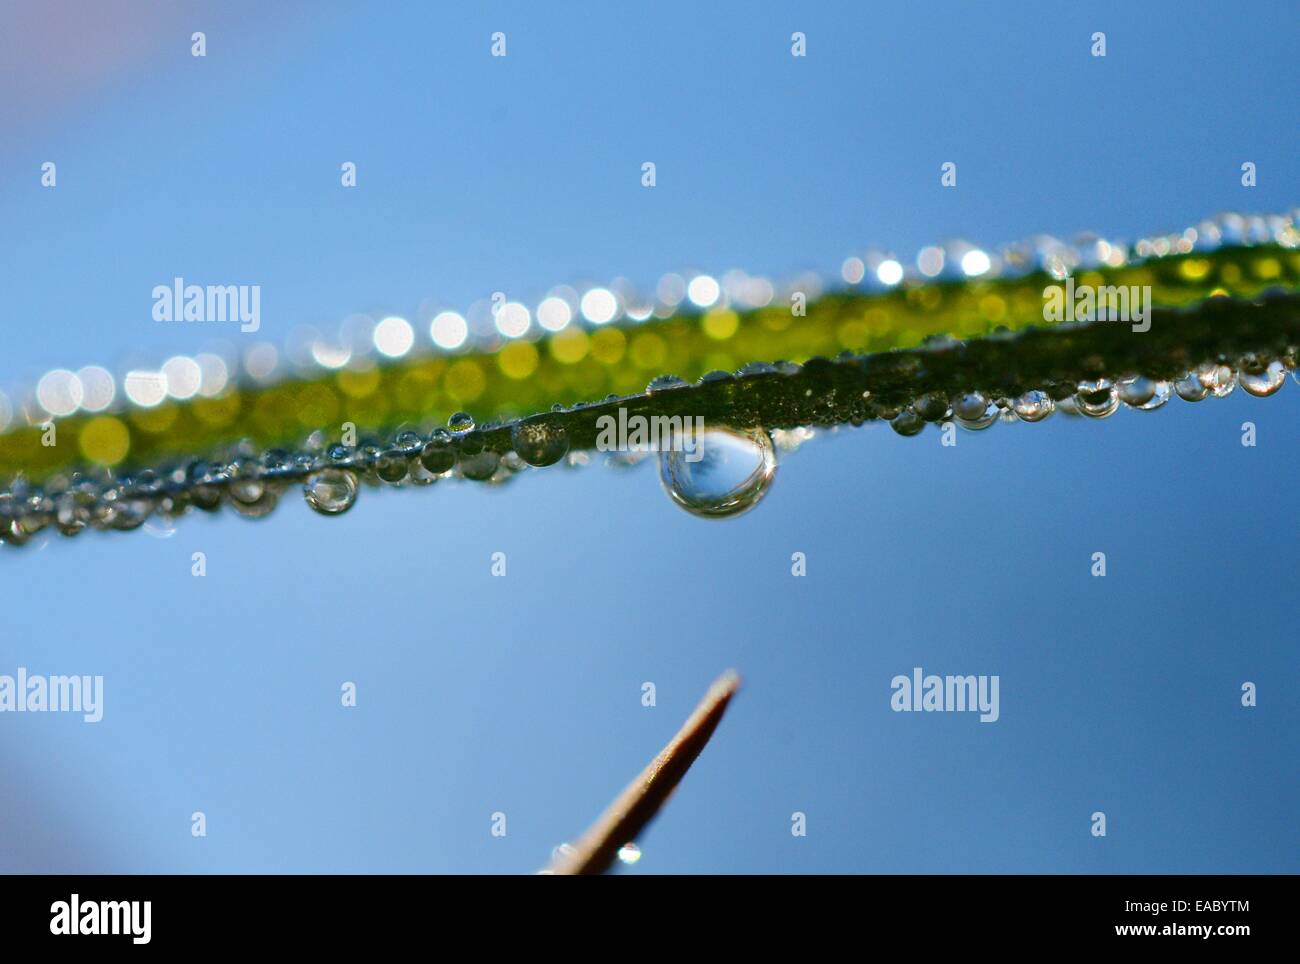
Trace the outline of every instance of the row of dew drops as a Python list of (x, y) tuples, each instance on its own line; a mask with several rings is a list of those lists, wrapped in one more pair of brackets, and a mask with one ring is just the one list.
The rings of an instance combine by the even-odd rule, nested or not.
[[(811, 301), (836, 285), (836, 279), (808, 272), (778, 287), (769, 279), (736, 269), (717, 276), (693, 271), (665, 274), (649, 293), (621, 277), (606, 285), (558, 286), (532, 307), (521, 301), (478, 300), (464, 312), (432, 309), (427, 301), (416, 314), (432, 314), (426, 339), (419, 338), (415, 324), (400, 316), (349, 315), (330, 334), (312, 325), (297, 326), (281, 346), (260, 340), (239, 353), (231, 344), (214, 343), (194, 356), (175, 355), (158, 367), (127, 371), (119, 378), (97, 364), (75, 371), (59, 368), (44, 373), (30, 390), (16, 390), (11, 397), (0, 390), (0, 433), (18, 424), (39, 425), (49, 418), (114, 411), (127, 406), (148, 409), (165, 402), (220, 396), (236, 384), (269, 385), (287, 377), (314, 377), (315, 373), (349, 368), (358, 370), (432, 352), (449, 357), (468, 352), (490, 352), (516, 340), (532, 340), (576, 325), (592, 331), (615, 322), (634, 324), (672, 317), (683, 310), (706, 312), (715, 308), (760, 309), (799, 292)], [(1115, 268), (1193, 252), (1274, 244), (1289, 249), (1300, 248), (1300, 209), (1278, 214), (1252, 215), (1227, 212), (1175, 233), (1141, 238), (1133, 244), (1083, 233), (1071, 242), (1040, 234), (1022, 242), (986, 249), (958, 239), (921, 248), (913, 262), (877, 248), (850, 256), (841, 265), (839, 277), (851, 290), (878, 293), (935, 280), (981, 280), (1020, 277), (1039, 270), (1060, 281), (1080, 269)]]
[[(399, 431), (390, 443), (327, 444), (322, 433), (315, 433), (299, 453), (238, 447), (226, 461), (193, 460), (168, 469), (115, 476), (105, 468), (56, 476), (37, 488), (19, 477), (0, 497), (0, 541), (19, 546), (49, 526), (70, 537), (88, 528), (126, 530), (139, 528), (157, 514), (165, 524), (148, 528), (157, 536), (171, 535), (170, 521), (193, 509), (212, 511), (224, 502), (246, 518), (261, 518), (272, 512), (285, 488), (300, 481), (306, 504), (322, 515), (341, 515), (356, 503), (361, 485), (425, 486), (451, 476), (498, 485), (527, 467), (586, 464), (587, 452), (572, 451), (564, 427), (542, 414), (511, 424), (511, 450), (502, 454), (484, 445), (484, 434), (498, 425), (477, 426), (471, 415), (460, 411), (432, 432)], [(1288, 371), (1300, 382), (1294, 350), (1278, 360), (1245, 354), (1233, 366), (1222, 360), (1204, 363), (1173, 381), (1134, 376), (1055, 384), (1014, 397), (990, 397), (975, 391), (953, 396), (938, 392), (921, 394), (903, 408), (875, 410), (901, 436), (917, 435), (927, 423), (953, 422), (967, 430), (984, 430), (997, 421), (1040, 422), (1056, 411), (1093, 418), (1108, 418), (1122, 405), (1144, 412), (1160, 408), (1175, 395), (1189, 402), (1230, 395), (1239, 385), (1249, 395), (1267, 397), (1281, 389)], [(733, 517), (753, 507), (769, 490), (778, 464), (773, 439), (789, 450), (811, 434), (808, 430), (771, 431), (712, 425), (690, 444), (657, 452), (662, 484), (674, 503), (694, 515), (709, 518)], [(800, 366), (784, 363), (779, 366), (751, 364), (739, 376), (798, 371)], [(646, 388), (649, 394), (688, 386), (676, 376), (659, 376)], [(633, 464), (650, 451), (613, 454), (613, 464)], [(710, 373), (701, 383), (734, 375)]]

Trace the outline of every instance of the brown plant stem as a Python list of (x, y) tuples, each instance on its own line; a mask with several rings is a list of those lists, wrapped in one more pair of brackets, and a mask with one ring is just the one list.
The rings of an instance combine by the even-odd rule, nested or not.
[(645, 769), (614, 801), (578, 841), (555, 859), (547, 872), (558, 875), (600, 874), (607, 870), (624, 844), (632, 841), (657, 813), (710, 739), (730, 701), (740, 686), (740, 678), (736, 672), (729, 670), (716, 680), (681, 729)]

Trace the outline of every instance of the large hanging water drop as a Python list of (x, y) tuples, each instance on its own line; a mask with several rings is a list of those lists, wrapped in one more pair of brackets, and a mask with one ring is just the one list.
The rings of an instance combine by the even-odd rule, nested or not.
[(768, 434), (762, 429), (737, 429), (714, 426), (668, 450), (659, 452), (660, 474), (664, 487), (674, 502), (692, 514), (708, 518), (721, 518), (740, 514), (757, 504), (770, 487), (777, 465), (774, 447)]
[(327, 515), (335, 515), (347, 511), (357, 501), (358, 485), (355, 475), (350, 471), (339, 469), (324, 469), (307, 477), (303, 486), (304, 496), (308, 505), (317, 512)]

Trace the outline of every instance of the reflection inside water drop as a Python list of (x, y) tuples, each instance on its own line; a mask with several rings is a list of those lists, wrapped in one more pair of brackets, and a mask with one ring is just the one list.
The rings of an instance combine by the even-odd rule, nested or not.
[(773, 444), (765, 430), (713, 427), (692, 438), (685, 439), (679, 447), (659, 453), (660, 476), (664, 487), (674, 502), (692, 514), (708, 518), (719, 518), (740, 514), (757, 504), (770, 487), (777, 465)]

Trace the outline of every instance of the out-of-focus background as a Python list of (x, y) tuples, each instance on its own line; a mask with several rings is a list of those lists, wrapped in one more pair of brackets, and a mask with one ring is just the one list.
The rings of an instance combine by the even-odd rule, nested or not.
[[(266, 521), (186, 517), (168, 539), (141, 533), (48, 541), (0, 557), (0, 673), (103, 674), (107, 699), (101, 724), (62, 714), (0, 714), (0, 871), (529, 871), (578, 833), (675, 730), (715, 674), (735, 665), (748, 683), (709, 747), (645, 839), (638, 871), (1295, 871), (1300, 759), (1294, 525), (1300, 385), (1269, 399), (1233, 396), (1092, 422), (1065, 418), (962, 435), (955, 449), (876, 426), (817, 439), (785, 458), (769, 497), (743, 518), (707, 523), (672, 506), (649, 466), (531, 472), (500, 491), (449, 483), (411, 492), (367, 492), (347, 516), (325, 520), (291, 498)], [(1178, 229), (1224, 209), (1278, 212), (1296, 204), (1295, 11), (1290, 3), (998, 4), (477, 4), (301, 5), (6, 2), (0, 9), (0, 269), (6, 317), (0, 386), (25, 385), (52, 367), (152, 365), (212, 338), (207, 327), (153, 323), (151, 289), (172, 279), (262, 286), (263, 331), (265, 339), (360, 312), (426, 319), (430, 304), (460, 309), (496, 290), (533, 300), (555, 283), (627, 277), (647, 287), (669, 269), (834, 274), (844, 256), (876, 244), (904, 256), (951, 235), (993, 245), (1041, 232), (1126, 237)], [(1001, 675), (1001, 720), (889, 711), (890, 679), (912, 670)], [(957, 189), (938, 187), (942, 162), (958, 164)], [(1240, 707), (1242, 682), (1258, 684), (1259, 707)], [(359, 706), (340, 707), (341, 682), (357, 683)], [(342, 162), (357, 163), (358, 187), (339, 187)], [(641, 162), (656, 162), (658, 187), (640, 187)], [(791, 32), (807, 34), (808, 57), (790, 57)], [(57, 163), (57, 189), (39, 186), (44, 161)], [(1089, 56), (1092, 32), (1106, 31), (1107, 57)], [(508, 576), (490, 576), (491, 553), (507, 552)], [(1094, 551), (1107, 552), (1107, 578), (1089, 575)], [(1240, 186), (1242, 162), (1257, 164), (1258, 187)], [(1108, 814), (1106, 839), (1088, 833), (1096, 810)], [(192, 812), (206, 813), (208, 837), (190, 836)], [(494, 31), (506, 33), (508, 57), (489, 56)], [(790, 576), (793, 551), (807, 554), (808, 576)], [(192, 32), (206, 32), (207, 57), (191, 57)], [(1244, 420), (1257, 424), (1258, 446), (1239, 444)], [(208, 576), (191, 577), (192, 552), (206, 553)], [(807, 814), (807, 837), (790, 835), (792, 812)], [(642, 682), (656, 683), (657, 706), (641, 706)], [(490, 835), (494, 811), (507, 814), (507, 836)]]

